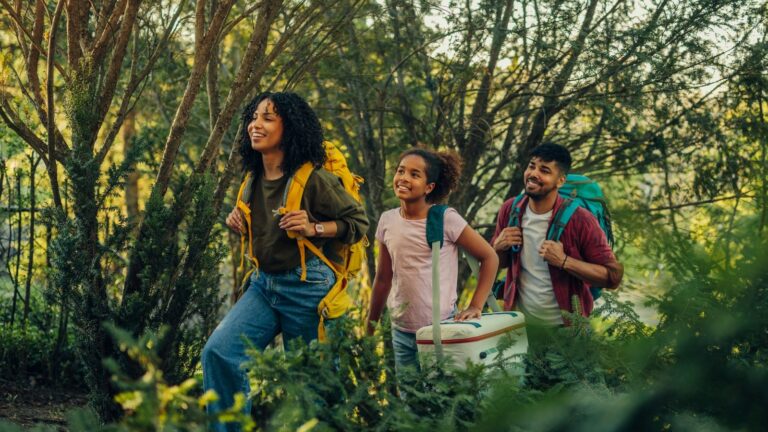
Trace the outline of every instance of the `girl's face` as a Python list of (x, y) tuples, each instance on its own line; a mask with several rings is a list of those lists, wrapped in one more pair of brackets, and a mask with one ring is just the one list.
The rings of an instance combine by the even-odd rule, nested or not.
[(276, 113), (274, 105), (272, 101), (268, 99), (264, 99), (259, 103), (247, 128), (253, 150), (257, 151), (263, 154), (279, 151), (283, 133), (283, 122), (281, 117)]
[(411, 154), (404, 157), (400, 161), (393, 179), (393, 186), (395, 195), (402, 201), (414, 201), (425, 200), (426, 196), (434, 189), (435, 183), (427, 183), (426, 166), (425, 160), (420, 156)]

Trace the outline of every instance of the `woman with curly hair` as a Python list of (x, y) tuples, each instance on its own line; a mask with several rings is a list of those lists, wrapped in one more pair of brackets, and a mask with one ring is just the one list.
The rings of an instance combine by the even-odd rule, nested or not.
[[(386, 302), (391, 314), (393, 348), (398, 375), (405, 368), (419, 369), (415, 331), (432, 323), (432, 307), (439, 306), (442, 320), (455, 315), (457, 321), (479, 318), (497, 272), (498, 258), (492, 247), (451, 207), (445, 211), (443, 228), (445, 241), (440, 253), (440, 277), (441, 305), (432, 305), (432, 251), (426, 239), (427, 219), (430, 207), (444, 201), (452, 190), (457, 187), (460, 175), (461, 159), (453, 152), (438, 152), (421, 148), (414, 148), (404, 152), (400, 157), (393, 181), (394, 193), (400, 201), (400, 206), (382, 213), (375, 236), (379, 244), (379, 254), (368, 319), (368, 331), (373, 332), (373, 324), (379, 320)], [(480, 261), (480, 269), (477, 288), (468, 308), (456, 314), (458, 267), (458, 246)]]
[[(344, 190), (338, 178), (321, 167), (326, 157), (321, 126), (316, 114), (302, 98), (295, 93), (277, 93), (258, 94), (244, 109), (242, 118), (244, 130), (240, 150), (243, 171), (253, 177), (249, 222), (237, 207), (226, 218), (226, 226), (239, 233), (245, 232), (247, 222), (252, 228), (254, 257), (260, 268), (251, 275), (248, 288), (211, 335), (202, 352), (204, 388), (215, 390), (220, 399), (208, 405), (209, 412), (214, 413), (232, 406), (235, 392), (249, 393), (247, 374), (240, 366), (247, 360), (245, 339), (260, 349), (264, 349), (278, 333), (282, 333), (285, 346), (293, 339), (301, 338), (308, 343), (317, 337), (319, 319), (316, 307), (335, 283), (335, 272), (313, 255), (306, 256), (306, 279), (302, 280), (301, 258), (295, 239), (289, 238), (286, 232), (293, 231), (307, 238), (320, 250), (328, 240), (335, 239), (348, 244), (358, 242), (368, 230), (368, 222), (363, 207)], [(280, 215), (275, 211), (281, 207), (289, 179), (305, 162), (311, 162), (315, 167), (307, 181), (299, 210)], [(229, 423), (214, 425), (217, 430), (229, 430), (240, 426)], [(249, 412), (250, 403), (246, 403), (245, 412)]]

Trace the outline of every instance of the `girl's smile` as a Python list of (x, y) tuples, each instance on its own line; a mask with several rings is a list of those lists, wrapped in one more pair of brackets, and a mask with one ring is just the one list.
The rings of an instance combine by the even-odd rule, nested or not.
[(427, 183), (426, 167), (426, 163), (423, 158), (417, 155), (407, 155), (400, 161), (393, 180), (393, 187), (395, 195), (400, 199), (404, 201), (408, 201), (424, 199), (435, 187), (435, 183)]

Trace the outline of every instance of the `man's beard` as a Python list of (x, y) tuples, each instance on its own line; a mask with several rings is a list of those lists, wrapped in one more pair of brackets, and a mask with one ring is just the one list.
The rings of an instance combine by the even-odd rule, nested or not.
[(543, 199), (550, 194), (554, 187), (546, 189), (543, 185), (539, 184), (539, 190), (536, 192), (530, 192), (526, 186), (525, 193), (531, 200), (535, 201), (539, 201)]

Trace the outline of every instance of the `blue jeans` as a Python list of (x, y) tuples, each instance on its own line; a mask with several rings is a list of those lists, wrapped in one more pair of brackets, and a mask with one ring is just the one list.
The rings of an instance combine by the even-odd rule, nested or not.
[[(314, 256), (306, 261), (307, 274), (306, 281), (300, 281), (301, 267), (279, 273), (254, 272), (247, 290), (212, 333), (202, 352), (203, 383), (205, 391), (213, 389), (219, 397), (217, 401), (210, 403), (207, 408), (210, 415), (232, 407), (235, 393), (242, 392), (247, 396), (251, 393), (246, 370), (240, 366), (249, 359), (245, 352), (247, 346), (245, 339), (262, 351), (278, 333), (282, 332), (285, 348), (290, 340), (301, 337), (307, 343), (316, 338), (319, 321), (317, 306), (336, 281), (334, 272)], [(229, 423), (213, 423), (213, 431), (236, 431), (240, 429), (239, 424)], [(248, 398), (243, 412), (250, 413), (251, 403)]]
[[(399, 330), (392, 325), (392, 339), (395, 362), (396, 373), (400, 373), (404, 368), (410, 368), (420, 373), (420, 367), (415, 333), (411, 333)], [(448, 319), (453, 318), (457, 312), (455, 305)]]
[(409, 368), (417, 372), (420, 371), (416, 338), (415, 334), (399, 330), (392, 326), (392, 340), (395, 363), (395, 367), (397, 375), (402, 375), (404, 368)]

